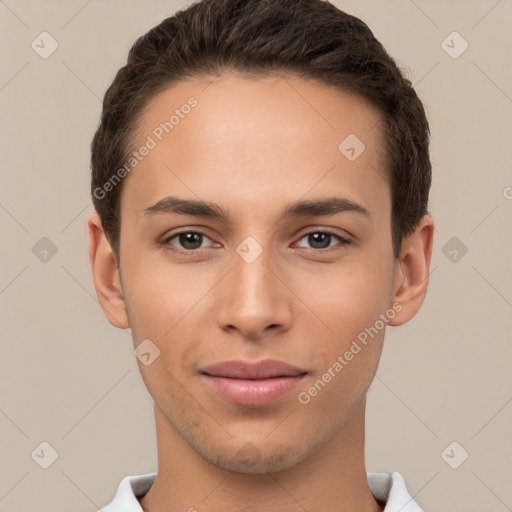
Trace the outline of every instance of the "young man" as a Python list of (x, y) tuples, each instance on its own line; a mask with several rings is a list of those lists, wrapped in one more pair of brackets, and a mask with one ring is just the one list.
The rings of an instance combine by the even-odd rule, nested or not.
[(241, 511), (419, 512), (399, 473), (366, 473), (364, 455), (365, 397), (377, 369), (386, 327), (404, 324), (418, 312), (426, 293), (433, 238), (433, 222), (427, 211), (431, 174), (428, 125), (421, 101), (392, 59), (362, 21), (321, 0), (204, 0), (167, 19), (137, 40), (105, 96), (102, 118), (92, 144), (92, 195), (96, 211), (89, 220), (89, 254), (97, 296), (110, 324), (131, 331), (141, 374), (154, 403), (158, 456), (158, 473), (126, 477), (104, 512)]

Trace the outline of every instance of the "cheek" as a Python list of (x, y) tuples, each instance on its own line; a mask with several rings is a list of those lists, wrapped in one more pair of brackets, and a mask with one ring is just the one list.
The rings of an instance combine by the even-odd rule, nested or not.
[(309, 295), (316, 303), (318, 315), (323, 322), (307, 323), (303, 326), (313, 337), (323, 326), (328, 326), (329, 330), (323, 329), (324, 335), (315, 337), (320, 341), (316, 344), (315, 357), (319, 363), (307, 386), (303, 391), (301, 404), (310, 404), (325, 421), (333, 420), (333, 425), (346, 420), (349, 410), (356, 405), (366, 392), (377, 369), (382, 350), (386, 324), (380, 317), (388, 311), (385, 293), (378, 293), (374, 290), (369, 293), (362, 287), (352, 287), (350, 280), (343, 283), (331, 282), (323, 294)]
[(366, 347), (359, 344), (358, 353), (352, 355), (351, 359), (347, 361), (344, 351), (329, 360), (330, 362), (319, 375), (314, 375), (299, 397), (299, 401), (308, 411), (309, 417), (318, 417), (325, 425), (330, 425), (335, 430), (349, 418), (352, 410), (357, 406), (365, 395), (370, 385), (377, 367), (382, 345), (381, 341), (376, 338)]
[[(173, 268), (169, 265), (139, 266), (132, 265), (128, 291), (133, 340), (135, 347), (144, 340), (149, 339), (157, 346), (160, 353), (154, 364), (155, 368), (159, 368), (159, 381), (155, 376), (157, 371), (151, 366), (139, 365), (144, 380), (153, 389), (159, 388), (164, 382), (171, 389), (191, 376), (195, 372), (194, 357), (200, 350), (200, 345), (209, 329), (205, 323), (212, 317), (204, 308), (207, 303), (205, 295), (213, 286), (204, 274), (194, 273), (189, 266), (182, 269)], [(173, 380), (166, 370), (176, 377), (177, 383)]]
[(155, 264), (137, 264), (137, 258), (133, 258), (131, 265), (127, 265), (127, 274), (129, 278), (127, 285), (127, 294), (130, 300), (130, 309), (138, 327), (140, 334), (148, 337), (153, 336), (164, 339), (172, 335), (183, 322), (187, 323), (189, 315), (197, 307), (208, 288), (208, 283), (204, 281), (205, 276), (193, 271), (192, 267), (184, 265), (182, 269), (161, 261)]
[(305, 302), (316, 318), (315, 328), (323, 325), (322, 332), (335, 337), (339, 342), (334, 346), (338, 350), (367, 327), (371, 326), (388, 307), (390, 295), (392, 290), (392, 262), (370, 257), (358, 256), (358, 260), (353, 259), (337, 266), (320, 268), (315, 274), (301, 280), (298, 287), (297, 295), (306, 298)]
[[(346, 411), (355, 404), (366, 392), (376, 370), (382, 349), (386, 324), (379, 317), (388, 310), (392, 279), (391, 259), (387, 262), (370, 257), (365, 258), (361, 255), (358, 261), (353, 260), (345, 265), (329, 269), (325, 273), (317, 272), (315, 279), (309, 279), (309, 286), (300, 292), (307, 298), (307, 304), (317, 318), (304, 320), (302, 328), (318, 341), (315, 346), (316, 355), (320, 363), (305, 392), (304, 399), (312, 404), (326, 419), (331, 414), (340, 420), (338, 411)], [(334, 402), (338, 407), (331, 408)]]

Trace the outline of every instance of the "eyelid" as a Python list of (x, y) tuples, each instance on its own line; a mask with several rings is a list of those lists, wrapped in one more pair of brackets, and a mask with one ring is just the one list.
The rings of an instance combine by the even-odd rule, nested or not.
[(327, 226), (308, 226), (305, 230), (300, 236), (302, 237), (309, 234), (321, 232), (319, 233), (326, 233), (334, 235), (347, 240), (352, 240), (354, 237), (348, 231), (333, 227)]

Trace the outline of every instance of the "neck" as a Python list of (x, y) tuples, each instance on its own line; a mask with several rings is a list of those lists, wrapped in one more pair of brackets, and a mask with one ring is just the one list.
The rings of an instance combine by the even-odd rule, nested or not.
[(357, 510), (361, 512), (378, 512), (382, 511), (369, 489), (364, 461), (364, 436), (365, 398), (357, 406), (349, 419), (332, 437), (326, 444), (318, 448), (308, 457), (286, 470), (273, 473), (253, 474), (231, 472), (220, 468), (208, 462), (193, 450), (177, 432), (159, 408), (155, 404), (155, 414), (158, 454), (158, 470), (154, 483), (146, 495), (139, 500), (144, 512), (172, 512), (176, 511), (219, 512), (245, 511), (260, 512), (271, 510), (282, 512), (330, 512), (347, 512)]

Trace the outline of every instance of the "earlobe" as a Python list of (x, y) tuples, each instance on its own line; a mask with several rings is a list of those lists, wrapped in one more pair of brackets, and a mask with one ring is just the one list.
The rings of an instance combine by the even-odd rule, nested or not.
[(402, 325), (412, 319), (419, 310), (424, 300), (428, 287), (431, 257), (433, 244), (434, 226), (433, 220), (429, 215), (425, 215), (418, 224), (414, 232), (403, 241), (401, 253), (397, 263), (393, 298), (392, 303), (401, 303), (400, 312), (387, 323), (394, 326)]
[(114, 254), (109, 243), (102, 226), (101, 220), (98, 214), (94, 212), (88, 220), (89, 259), (91, 267), (93, 280), (98, 300), (108, 321), (114, 326), (122, 329), (126, 329), (130, 327), (126, 311), (124, 296), (121, 291), (119, 272)]

